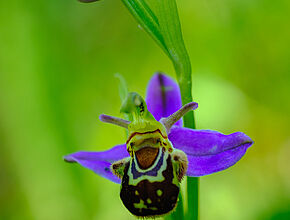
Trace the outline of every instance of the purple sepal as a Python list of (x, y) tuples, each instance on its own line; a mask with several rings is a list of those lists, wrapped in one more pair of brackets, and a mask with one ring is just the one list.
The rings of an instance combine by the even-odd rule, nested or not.
[[(146, 103), (148, 109), (152, 114), (158, 122), (162, 118), (169, 116), (178, 110), (182, 107), (182, 103), (181, 99), (180, 90), (177, 84), (174, 80), (169, 77), (165, 75), (160, 73), (156, 73), (149, 82), (147, 89)], [(180, 120), (174, 124), (182, 127), (182, 120)]]
[(112, 163), (118, 160), (128, 157), (129, 155), (126, 149), (126, 145), (124, 144), (122, 145), (118, 145), (106, 151), (98, 152), (88, 152), (82, 151), (78, 152), (65, 156), (64, 155), (64, 160), (68, 162), (76, 162), (85, 167), (93, 171), (97, 174), (112, 181), (116, 183), (120, 183), (122, 181), (112, 173), (110, 167)]
[(206, 175), (223, 170), (233, 165), (240, 160), (247, 150), (253, 143), (250, 137), (241, 132), (238, 132), (227, 135), (222, 134), (216, 131), (206, 130), (196, 130), (174, 126), (170, 131), (169, 138), (175, 148), (182, 150), (186, 153), (189, 161), (187, 173), (188, 176), (201, 176)]

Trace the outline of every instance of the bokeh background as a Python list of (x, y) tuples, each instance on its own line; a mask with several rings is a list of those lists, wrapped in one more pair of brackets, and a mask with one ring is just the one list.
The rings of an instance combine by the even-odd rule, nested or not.
[[(134, 219), (119, 200), (119, 185), (110, 182), (79, 166), (63, 162), (62, 156), (78, 150), (104, 150), (125, 141), (124, 131), (118, 127), (101, 123), (97, 117), (102, 113), (119, 116), (120, 101), (118, 91), (119, 82), (113, 75), (119, 72), (126, 79), (129, 89), (145, 95), (147, 82), (155, 71), (163, 71), (174, 78), (174, 71), (169, 60), (148, 36), (142, 31), (119, 0), (106, 0), (90, 4), (83, 4), (73, 0), (28, 0), (0, 1), (0, 220), (89, 220)], [(201, 129), (213, 129), (225, 133), (243, 131), (256, 141), (239, 163), (225, 171), (201, 178), (200, 191), (200, 219), (248, 220), (255, 219), (290, 219), (290, 99), (290, 30), (289, 26), (290, 2), (286, 0), (275, 1), (269, 0), (211, 0), (193, 1), (179, 0), (178, 4), (186, 44), (193, 65), (193, 97), (200, 105), (196, 111), (197, 127)]]

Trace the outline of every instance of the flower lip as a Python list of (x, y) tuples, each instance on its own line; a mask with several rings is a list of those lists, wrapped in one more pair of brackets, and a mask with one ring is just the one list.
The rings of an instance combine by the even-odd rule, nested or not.
[(136, 157), (138, 164), (141, 169), (147, 169), (153, 165), (156, 160), (157, 157), (159, 152), (159, 148), (153, 147), (148, 145), (143, 147), (142, 148), (135, 152)]

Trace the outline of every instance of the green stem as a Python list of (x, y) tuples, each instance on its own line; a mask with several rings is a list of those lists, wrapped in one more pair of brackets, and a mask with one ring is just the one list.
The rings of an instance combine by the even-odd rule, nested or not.
[[(198, 218), (198, 199), (199, 179), (198, 177), (187, 177), (187, 185), (188, 203), (188, 208), (189, 206), (188, 212), (186, 218), (188, 220), (197, 220)], [(193, 210), (190, 210), (191, 209)]]
[[(186, 65), (179, 66), (175, 66), (175, 68), (181, 93), (181, 96), (183, 105), (192, 101), (192, 86), (191, 71), (191, 67), (190, 62), (186, 62)], [(195, 177), (188, 177), (187, 180), (187, 197), (188, 211), (186, 217), (187, 220), (198, 220), (198, 208), (199, 178)], [(184, 127), (186, 127), (194, 129), (196, 128), (195, 124), (194, 113), (190, 112), (184, 116)]]

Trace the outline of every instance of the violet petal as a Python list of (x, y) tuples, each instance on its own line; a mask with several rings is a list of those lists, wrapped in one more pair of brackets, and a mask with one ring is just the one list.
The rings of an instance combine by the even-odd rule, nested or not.
[(116, 183), (120, 183), (122, 181), (112, 173), (110, 167), (113, 162), (117, 161), (129, 156), (129, 155), (126, 149), (126, 145), (124, 144), (122, 145), (118, 145), (106, 151), (98, 152), (88, 152), (82, 151), (78, 152), (65, 156), (64, 155), (64, 160), (68, 162), (76, 162), (83, 166), (84, 167), (89, 169), (93, 171), (97, 174), (112, 181)]
[[(158, 122), (161, 118), (169, 116), (181, 108), (182, 106), (180, 91), (179, 86), (175, 83), (173, 79), (161, 73), (158, 73), (153, 76), (149, 82), (147, 89), (146, 103), (149, 111), (155, 118)], [(180, 120), (174, 125), (182, 126), (182, 120)]]
[(241, 132), (238, 132), (227, 135), (222, 134), (216, 131), (206, 130), (196, 130), (174, 126), (170, 131), (169, 138), (175, 148), (182, 150), (187, 154), (189, 163), (188, 166), (187, 176), (201, 176), (206, 175), (223, 170), (233, 165), (240, 160), (247, 150), (253, 143), (250, 137)]

